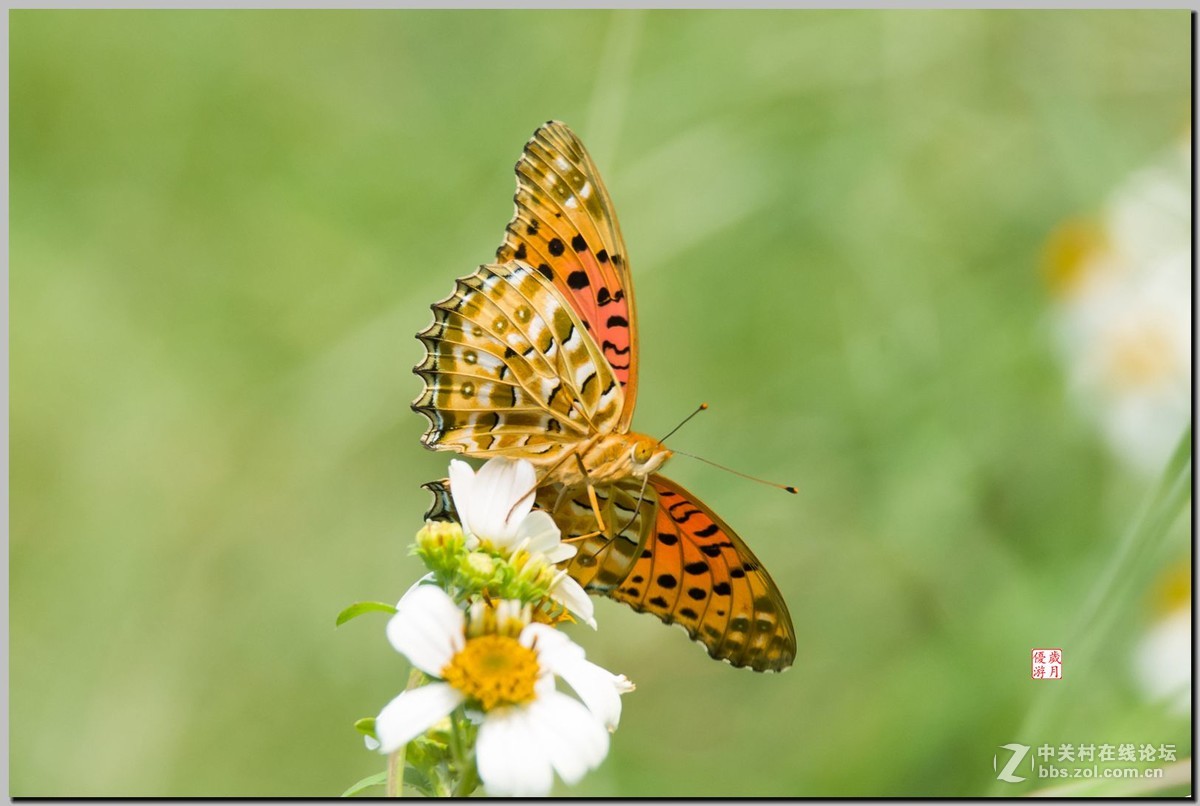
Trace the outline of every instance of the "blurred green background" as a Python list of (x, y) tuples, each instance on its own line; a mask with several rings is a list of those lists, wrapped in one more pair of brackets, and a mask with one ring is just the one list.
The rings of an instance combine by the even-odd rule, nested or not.
[[(1046, 237), (1062, 219), (1094, 210), (1119, 180), (1186, 132), (1190, 111), (1189, 13), (1159, 12), (421, 12), (13, 11), (10, 16), (11, 232), (11, 792), (16, 795), (333, 795), (383, 766), (351, 728), (404, 687), (405, 663), (384, 641), (382, 617), (333, 628), (335, 613), (356, 599), (396, 600), (420, 571), (406, 550), (429, 500), (417, 484), (444, 474), (448, 458), (418, 446), (424, 420), (409, 410), (428, 307), (495, 250), (512, 209), (512, 165), (534, 128), (549, 117), (569, 121), (589, 146), (610, 186), (633, 260), (643, 351), (638, 430), (662, 433), (703, 400), (712, 408), (677, 436), (676, 447), (801, 488), (793, 498), (678, 457), (668, 471), (734, 524), (774, 574), (790, 605), (800, 643), (794, 669), (761, 676), (711, 661), (680, 632), (601, 600), (598, 632), (573, 630), (593, 659), (637, 682), (605, 765), (568, 792), (589, 795), (1013, 795), (1046, 783), (997, 783), (992, 758), (1004, 742), (1173, 742), (1190, 754), (1190, 721), (1142, 700), (1129, 676), (1130, 649), (1150, 617), (1148, 580), (1167, 555), (1189, 557), (1189, 523), (1179, 521), (1139, 569), (1090, 649), (1075, 646), (1080, 608), (1153, 484), (1121, 468), (1067, 396), (1047, 325), (1049, 296), (1038, 267)], [(1049, 684), (1028, 678), (1033, 646), (1064, 647), (1066, 679)]]

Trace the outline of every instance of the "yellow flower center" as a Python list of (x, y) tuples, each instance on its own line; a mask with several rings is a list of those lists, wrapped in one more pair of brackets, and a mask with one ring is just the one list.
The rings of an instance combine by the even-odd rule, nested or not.
[(534, 700), (534, 688), (538, 675), (537, 654), (512, 637), (496, 635), (483, 635), (467, 641), (465, 647), (455, 655), (442, 671), (442, 678), (470, 698), (480, 703), (483, 710), (487, 711), (499, 706), (520, 704)]
[(1187, 563), (1177, 563), (1160, 577), (1155, 592), (1155, 607), (1161, 613), (1168, 613), (1178, 609), (1184, 609), (1189, 606), (1191, 597), (1191, 569)]
[(1169, 334), (1162, 326), (1154, 322), (1143, 321), (1134, 326), (1127, 326), (1110, 337), (1109, 371), (1112, 385), (1119, 389), (1150, 387), (1169, 381), (1176, 369), (1181, 364)]
[(1060, 297), (1068, 296), (1079, 287), (1088, 272), (1089, 264), (1106, 249), (1105, 237), (1094, 222), (1073, 218), (1061, 224), (1050, 236), (1043, 252), (1043, 269), (1045, 278), (1051, 292)]

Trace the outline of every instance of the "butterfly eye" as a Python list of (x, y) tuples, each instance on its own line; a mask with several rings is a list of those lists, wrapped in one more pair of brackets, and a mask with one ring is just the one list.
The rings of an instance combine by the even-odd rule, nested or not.
[(640, 464), (647, 462), (651, 457), (653, 452), (650, 446), (645, 443), (639, 443), (633, 447), (633, 457), (636, 462)]

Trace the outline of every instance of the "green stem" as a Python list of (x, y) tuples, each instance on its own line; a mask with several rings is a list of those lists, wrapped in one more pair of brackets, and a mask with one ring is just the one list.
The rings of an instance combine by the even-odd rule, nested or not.
[(469, 743), (463, 735), (463, 723), (466, 718), (464, 710), (460, 706), (451, 716), (451, 726), (450, 745), (454, 760), (455, 771), (458, 775), (458, 781), (454, 784), (453, 797), (465, 797), (471, 794), (478, 786), (478, 780), (473, 757), (473, 751), (467, 747)]
[(404, 758), (407, 746), (406, 744), (388, 756), (387, 770), (386, 796), (394, 798), (402, 797), (403, 767), (402, 759)]
[[(387, 769), (386, 796), (396, 798), (403, 797), (403, 784), (404, 770), (407, 764), (407, 754), (408, 742), (389, 755)], [(410, 672), (409, 679), (405, 690), (407, 691), (415, 688), (423, 682), (424, 674), (414, 666)]]

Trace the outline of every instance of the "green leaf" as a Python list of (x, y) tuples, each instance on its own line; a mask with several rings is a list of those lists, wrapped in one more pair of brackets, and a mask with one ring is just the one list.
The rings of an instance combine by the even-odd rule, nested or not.
[(357, 720), (354, 724), (355, 729), (364, 734), (373, 738), (377, 738), (375, 731), (375, 718), (370, 717)]
[[(416, 790), (423, 795), (432, 797), (436, 792), (425, 772), (409, 767), (404, 770), (403, 781), (404, 785)], [(359, 794), (366, 790), (376, 786), (386, 786), (389, 774), (385, 771), (368, 776), (359, 781), (342, 793), (341, 797), (348, 797)]]
[(350, 620), (358, 616), (368, 612), (385, 612), (389, 614), (397, 613), (394, 605), (380, 602), (365, 601), (352, 604), (339, 613), (335, 625), (340, 626)]
[(353, 785), (342, 793), (341, 797), (350, 797), (372, 787), (385, 785), (387, 781), (387, 771), (385, 771), (365, 777)]
[(404, 784), (416, 790), (427, 797), (431, 797), (435, 794), (434, 789), (428, 777), (421, 771), (412, 767), (407, 767), (404, 772), (403, 779)]

